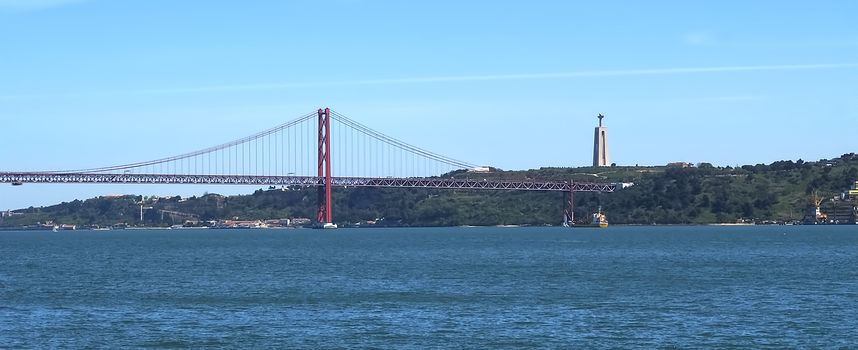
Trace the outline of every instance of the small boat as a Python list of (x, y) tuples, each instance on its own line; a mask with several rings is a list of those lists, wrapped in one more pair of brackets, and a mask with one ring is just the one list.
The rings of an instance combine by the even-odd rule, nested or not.
[(23, 185), (23, 182), (12, 182), (12, 185), (15, 186), (19, 186)]
[(339, 227), (336, 224), (332, 223), (326, 223), (322, 225), (323, 230), (324, 229), (336, 229)]
[(338, 227), (339, 226), (333, 223), (316, 223), (312, 225), (311, 228), (316, 229), (337, 229)]
[(598, 211), (592, 214), (590, 223), (573, 223), (569, 224), (564, 222), (563, 226), (568, 227), (579, 227), (608, 228), (608, 221), (606, 215), (602, 211), (600, 206)]
[(608, 222), (605, 214), (601, 212), (601, 208), (600, 206), (598, 211), (592, 215), (592, 220), (591, 225), (596, 226), (600, 228), (607, 228), (608, 226)]

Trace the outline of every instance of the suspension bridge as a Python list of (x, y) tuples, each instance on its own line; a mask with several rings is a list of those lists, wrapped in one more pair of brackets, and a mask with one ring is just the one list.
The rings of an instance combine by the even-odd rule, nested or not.
[(568, 193), (567, 207), (564, 212), (565, 220), (572, 221), (573, 192), (614, 192), (619, 186), (614, 183), (588, 183), (567, 181), (509, 180), (462, 178), (444, 175), (458, 170), (481, 171), (487, 168), (429, 151), (381, 133), (341, 114), (325, 108), (261, 132), (223, 144), (180, 155), (141, 162), (95, 168), (44, 171), (20, 171), (0, 172), (0, 183), (19, 185), (30, 183), (68, 184), (75, 183), (152, 184), (207, 184), (319, 187), (317, 222), (322, 227), (337, 227), (333, 224), (332, 187), (374, 187), (530, 191), (548, 191)]

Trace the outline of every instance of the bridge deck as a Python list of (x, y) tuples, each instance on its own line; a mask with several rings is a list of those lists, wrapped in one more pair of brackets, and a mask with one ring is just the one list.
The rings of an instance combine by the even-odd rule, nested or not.
[[(324, 186), (324, 178), (312, 176), (257, 176), (235, 175), (185, 175), (163, 174), (121, 174), (99, 173), (0, 173), (0, 183), (22, 184), (27, 183), (56, 183), (137, 184), (212, 184), (235, 185), (292, 186)], [(342, 177), (332, 177), (332, 185), (339, 187), (368, 187), (413, 188), (464, 189), (506, 190), (576, 192), (613, 192), (617, 189), (618, 183), (588, 183), (537, 181), (480, 180), (430, 177), (398, 178)]]

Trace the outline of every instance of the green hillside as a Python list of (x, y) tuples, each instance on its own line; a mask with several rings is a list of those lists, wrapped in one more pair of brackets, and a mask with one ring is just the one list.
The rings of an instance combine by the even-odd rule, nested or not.
[[(778, 161), (773, 163), (720, 168), (704, 163), (688, 168), (668, 167), (546, 168), (524, 171), (503, 171), (494, 169), (489, 173), (470, 173), (462, 171), (444, 175), (450, 177), (488, 179), (531, 179), (584, 182), (627, 182), (635, 185), (611, 194), (576, 193), (576, 217), (583, 218), (601, 206), (613, 224), (694, 224), (734, 222), (741, 219), (760, 221), (789, 221), (803, 219), (813, 192), (828, 198), (841, 194), (858, 180), (858, 156), (851, 153), (834, 159), (813, 162), (795, 161)], [(441, 226), (526, 224), (531, 225), (560, 224), (565, 198), (559, 193), (499, 191), (401, 189), (379, 188), (336, 188), (334, 194), (334, 219), (340, 225), (374, 220), (379, 225), (402, 226)], [(214, 194), (188, 198), (144, 198), (139, 196), (105, 197), (74, 201), (46, 207), (17, 210), (1, 219), (0, 226), (10, 227), (49, 222), (101, 227), (124, 223), (131, 226), (168, 226), (187, 222), (228, 219), (249, 220), (304, 217), (313, 219), (316, 209), (316, 189), (295, 187), (287, 189), (260, 189), (249, 195), (227, 197)], [(139, 218), (141, 201), (147, 208), (142, 223)], [(841, 206), (855, 206), (844, 201)]]

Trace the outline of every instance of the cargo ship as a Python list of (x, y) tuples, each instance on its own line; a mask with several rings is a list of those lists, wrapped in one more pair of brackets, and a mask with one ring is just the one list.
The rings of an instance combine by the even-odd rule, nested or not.
[(574, 221), (570, 220), (568, 216), (564, 216), (564, 220), (563, 227), (586, 227), (607, 228), (609, 224), (606, 215), (602, 211), (600, 206), (597, 212), (593, 213), (591, 217), (591, 221), (588, 223), (575, 223)]
[(606, 216), (602, 211), (600, 206), (599, 209), (596, 213), (592, 213), (592, 219), (589, 225), (586, 225), (592, 227), (607, 228), (608, 226), (608, 221)]

